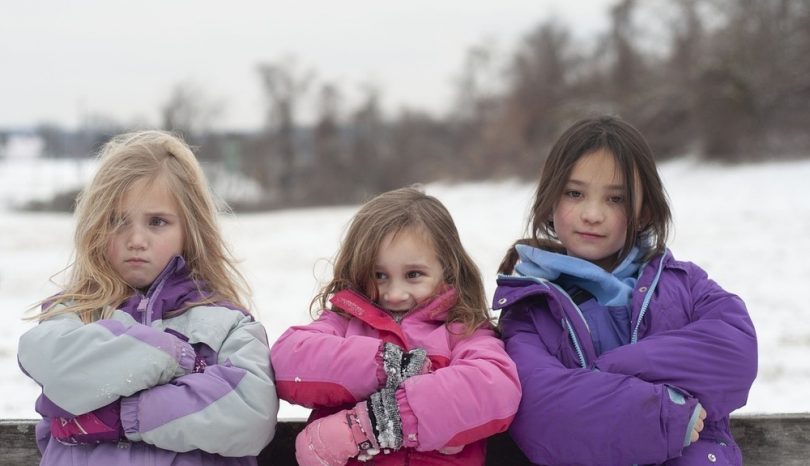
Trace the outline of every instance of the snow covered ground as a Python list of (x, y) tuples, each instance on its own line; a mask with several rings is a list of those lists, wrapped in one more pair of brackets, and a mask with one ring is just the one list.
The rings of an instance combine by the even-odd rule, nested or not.
[[(746, 405), (740, 413), (810, 412), (810, 398), (806, 395), (810, 380), (810, 323), (806, 294), (810, 279), (810, 161), (736, 166), (715, 166), (687, 160), (664, 163), (661, 170), (675, 214), (675, 229), (670, 244), (677, 258), (695, 261), (725, 288), (740, 295), (747, 304), (759, 334), (759, 374)], [(33, 324), (22, 320), (24, 309), (58, 289), (48, 279), (69, 263), (73, 225), (71, 216), (63, 214), (35, 214), (15, 212), (9, 206), (30, 198), (43, 198), (77, 185), (93, 171), (91, 165), (74, 162), (47, 162), (36, 160), (0, 160), (0, 418), (36, 418), (33, 406), (39, 388), (20, 372), (15, 359), (18, 337)], [(255, 309), (273, 342), (287, 326), (309, 321), (309, 301), (326, 274), (342, 233), (356, 206), (226, 216), (221, 220), (228, 239), (254, 289)], [(488, 296), (494, 291), (495, 270), (506, 247), (524, 231), (526, 214), (533, 193), (534, 185), (510, 181), (454, 185), (432, 184), (426, 190), (443, 201), (454, 216), (464, 243), (484, 273)], [(281, 418), (302, 417), (307, 411), (284, 404), (280, 413)]]

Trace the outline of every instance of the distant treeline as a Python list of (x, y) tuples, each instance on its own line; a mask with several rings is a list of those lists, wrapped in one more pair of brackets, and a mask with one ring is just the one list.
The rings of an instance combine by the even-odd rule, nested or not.
[[(380, 89), (368, 87), (360, 104), (346, 109), (341, 87), (299, 67), (292, 58), (258, 65), (259, 84), (265, 92), (266, 119), (263, 131), (247, 134), (208, 131), (220, 108), (191, 86), (177, 85), (163, 108), (163, 127), (183, 133), (204, 159), (221, 161), (227, 169), (243, 173), (260, 184), (266, 194), (251, 207), (266, 208), (358, 202), (371, 194), (412, 183), (442, 179), (471, 180), (499, 177), (535, 178), (552, 141), (574, 120), (597, 112), (618, 115), (635, 124), (649, 140), (660, 160), (687, 154), (723, 162), (792, 158), (810, 155), (810, 0), (620, 0), (610, 9), (610, 28), (591, 43), (574, 38), (572, 26), (548, 19), (527, 33), (515, 50), (504, 53), (485, 42), (469, 48), (456, 82), (456, 104), (441, 118), (418, 109), (404, 109), (394, 116), (384, 116), (380, 106)], [(125, 129), (105, 122), (95, 122), (94, 129), (70, 135), (50, 125), (39, 128), (49, 154), (89, 153), (111, 134)], [(297, 119), (303, 101), (315, 101), (318, 110), (314, 125), (302, 125)]]

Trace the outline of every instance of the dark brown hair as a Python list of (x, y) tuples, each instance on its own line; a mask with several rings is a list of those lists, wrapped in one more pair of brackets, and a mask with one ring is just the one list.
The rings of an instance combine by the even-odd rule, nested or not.
[[(618, 170), (624, 176), (626, 217), (628, 221), (625, 244), (615, 260), (614, 266), (624, 258), (641, 234), (649, 241), (649, 247), (644, 253), (646, 259), (664, 251), (668, 234), (671, 216), (668, 200), (657, 170), (651, 148), (638, 130), (620, 118), (609, 116), (600, 116), (580, 120), (567, 129), (554, 144), (543, 167), (529, 219), (530, 236), (516, 241), (508, 250), (499, 268), (499, 273), (512, 273), (518, 257), (514, 245), (525, 244), (557, 252), (565, 252), (554, 231), (551, 218), (576, 163), (582, 156), (601, 150), (608, 152), (613, 156)], [(636, 217), (633, 207), (639, 194), (642, 200), (640, 214)], [(639, 181), (642, 193), (635, 193), (635, 178)]]
[(363, 292), (375, 303), (379, 298), (375, 278), (375, 263), (380, 246), (387, 235), (411, 229), (421, 234), (432, 246), (443, 271), (445, 283), (458, 291), (458, 301), (447, 317), (447, 323), (460, 323), (470, 332), (482, 324), (491, 320), (479, 269), (463, 247), (456, 227), (450, 214), (441, 202), (413, 187), (409, 187), (386, 192), (375, 197), (363, 205), (353, 218), (335, 260), (332, 280), (314, 297), (312, 304), (322, 310), (327, 308), (329, 298), (337, 292), (347, 288)]

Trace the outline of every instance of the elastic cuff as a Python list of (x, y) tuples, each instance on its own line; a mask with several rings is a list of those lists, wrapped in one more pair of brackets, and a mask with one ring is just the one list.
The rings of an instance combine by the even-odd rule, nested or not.
[(370, 414), (373, 414), (372, 422), (374, 423), (378, 442), (381, 448), (397, 450), (401, 447), (403, 442), (402, 433), (402, 423), (394, 391), (390, 389), (383, 389), (372, 394), (368, 401)]
[(683, 445), (685, 447), (691, 444), (691, 434), (695, 425), (698, 421), (700, 412), (703, 406), (698, 402), (695, 407), (688, 423)]
[(137, 394), (131, 396), (121, 398), (120, 407), (120, 411), (121, 425), (125, 438), (132, 441), (140, 441), (141, 437), (139, 429), (138, 412), (139, 395)]
[(384, 348), (385, 342), (381, 342), (379, 346), (378, 350), (375, 355), (375, 360), (377, 367), (376, 375), (378, 382), (378, 387), (382, 387), (386, 385), (387, 376), (385, 370), (384, 358), (383, 356), (384, 352)]
[(404, 389), (396, 390), (395, 396), (397, 405), (399, 409), (400, 418), (402, 423), (403, 447), (414, 448), (418, 445), (418, 421), (407, 399), (406, 391)]

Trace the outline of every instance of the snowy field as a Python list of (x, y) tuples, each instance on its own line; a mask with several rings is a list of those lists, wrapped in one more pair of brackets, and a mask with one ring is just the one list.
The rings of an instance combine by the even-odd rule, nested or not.
[[(694, 261), (704, 267), (723, 287), (740, 295), (747, 304), (759, 336), (759, 374), (743, 413), (810, 412), (810, 357), (810, 319), (806, 294), (810, 279), (810, 161), (724, 167), (684, 160), (663, 164), (661, 170), (675, 214), (675, 228), (670, 243), (676, 258)], [(32, 198), (43, 198), (75, 186), (92, 172), (91, 165), (72, 162), (55, 163), (32, 160), (0, 160), (0, 387), (0, 418), (35, 418), (34, 403), (39, 388), (21, 373), (15, 360), (18, 337), (34, 324), (21, 320), (26, 307), (57, 290), (49, 278), (68, 264), (71, 255), (72, 217), (64, 214), (33, 214), (14, 212), (10, 206)], [(341, 235), (356, 207), (296, 210), (226, 216), (221, 220), (228, 240), (254, 290), (254, 308), (273, 342), (287, 326), (310, 321), (308, 305), (320, 281), (325, 277)], [(453, 214), (465, 244), (483, 272), (489, 297), (494, 290), (495, 271), (506, 247), (523, 232), (526, 214), (535, 186), (516, 182), (427, 186), (427, 191), (442, 200)], [(306, 410), (282, 404), (281, 418), (304, 417)]]

